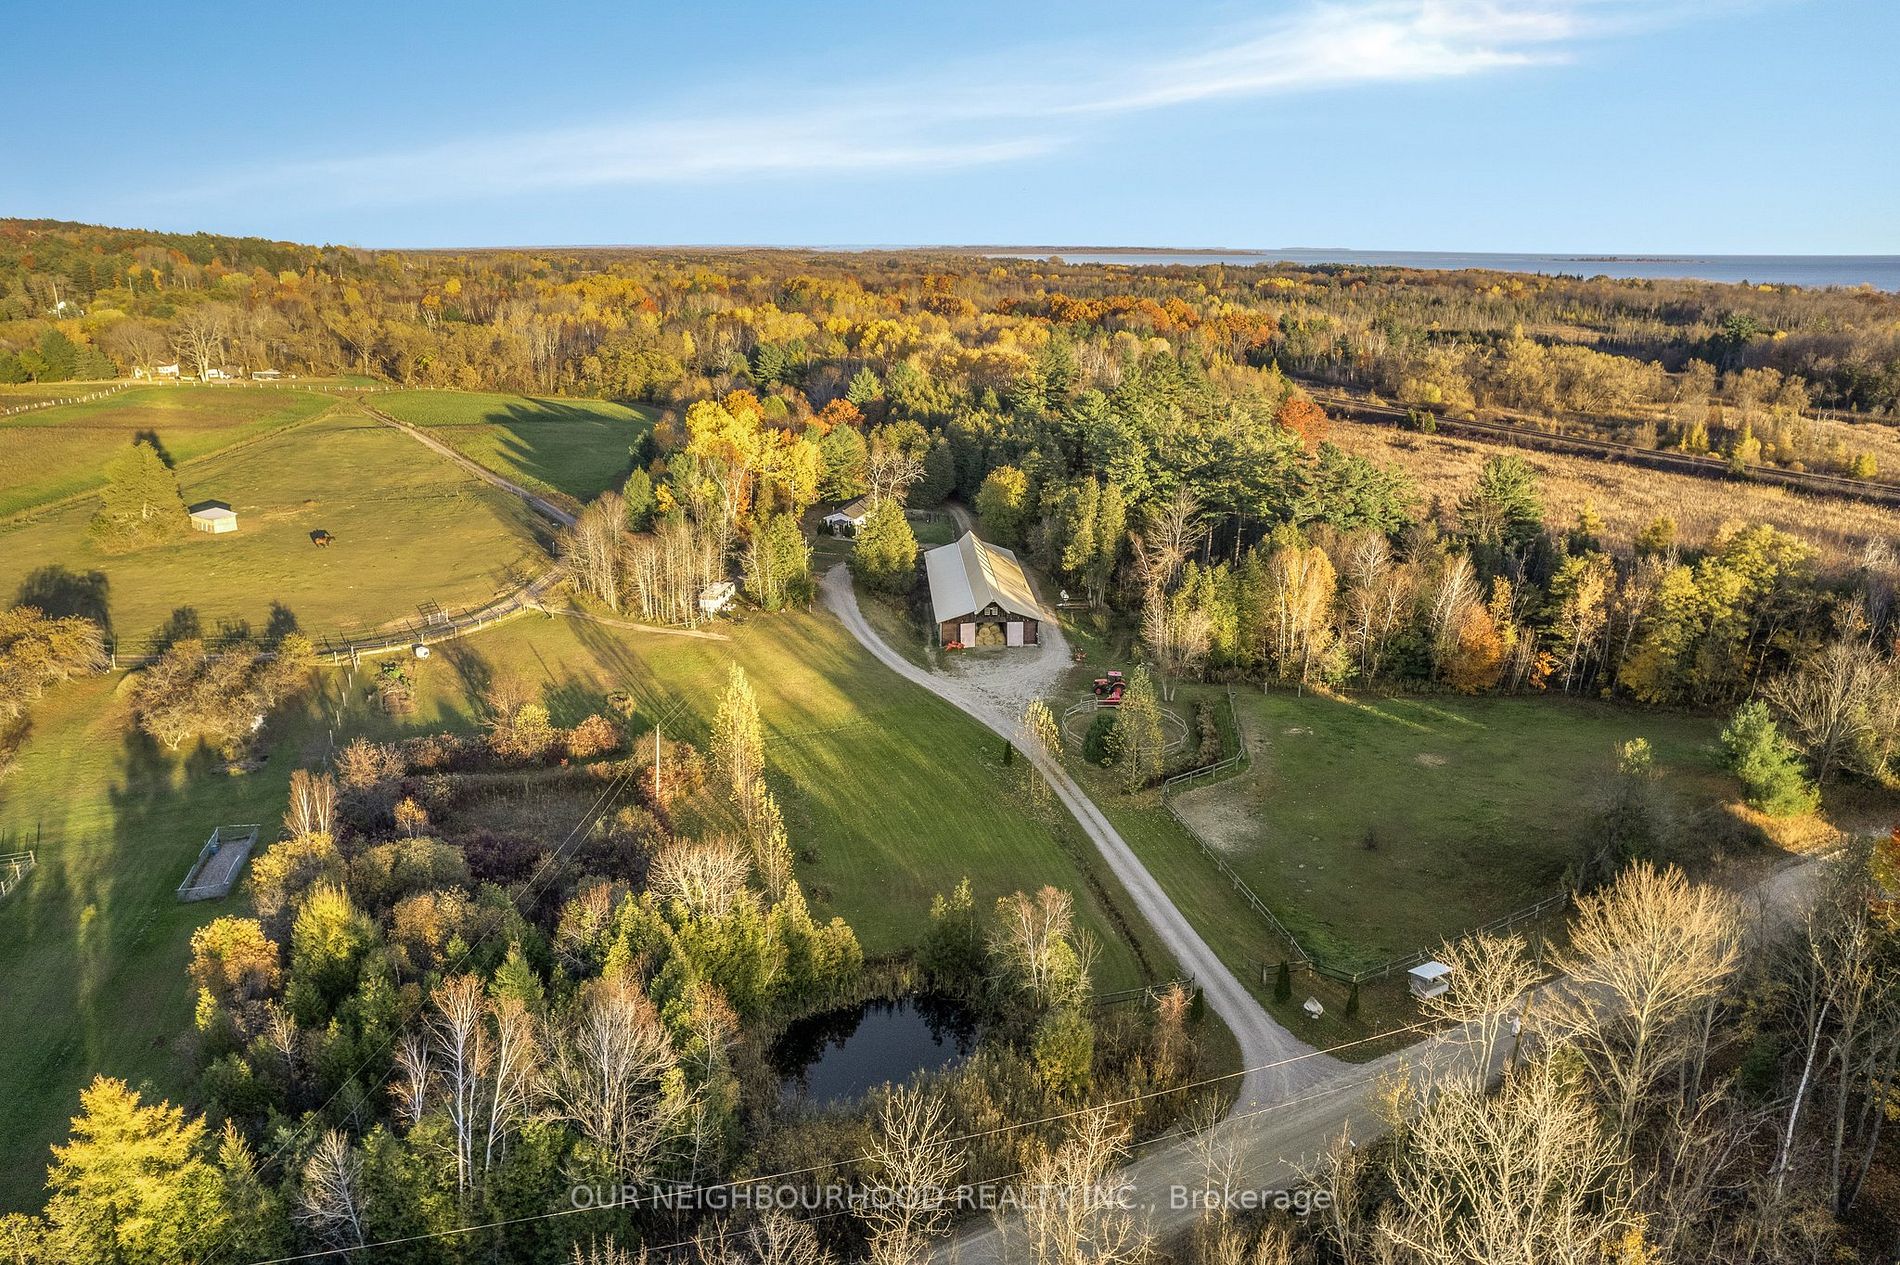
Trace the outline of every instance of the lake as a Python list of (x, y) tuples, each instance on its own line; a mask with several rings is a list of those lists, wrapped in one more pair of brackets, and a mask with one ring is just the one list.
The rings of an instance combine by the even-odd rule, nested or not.
[(1419, 252), (1292, 248), (1277, 250), (1223, 252), (990, 250), (982, 252), (989, 257), (1046, 259), (1054, 256), (1071, 263), (1118, 264), (1133, 266), (1253, 266), (1286, 263), (1305, 265), (1341, 264), (1439, 270), (1481, 269), (1550, 275), (1607, 276), (1624, 279), (1692, 279), (1726, 283), (1787, 284), (1806, 286), (1867, 286), (1900, 293), (1900, 255), (1628, 255)]
[(903, 1083), (919, 1072), (951, 1068), (968, 1058), (976, 1044), (976, 1027), (973, 1016), (960, 1004), (942, 998), (924, 996), (893, 1001), (873, 1001), (813, 1016), (791, 1024), (770, 1053), (786, 1096), (820, 1105), (850, 1102), (887, 1083)]

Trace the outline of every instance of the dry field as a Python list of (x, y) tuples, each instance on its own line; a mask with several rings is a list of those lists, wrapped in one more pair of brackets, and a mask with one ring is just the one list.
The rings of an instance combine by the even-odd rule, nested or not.
[(1583, 457), (1516, 449), (1451, 436), (1415, 434), (1377, 425), (1334, 420), (1328, 438), (1343, 449), (1381, 463), (1398, 462), (1414, 480), (1424, 498), (1450, 507), (1471, 488), (1484, 461), (1502, 451), (1516, 451), (1538, 472), (1549, 523), (1560, 528), (1573, 524), (1586, 503), (1595, 507), (1613, 547), (1627, 547), (1635, 535), (1660, 515), (1674, 519), (1683, 545), (1700, 546), (1726, 522), (1765, 523), (1800, 536), (1817, 546), (1821, 568), (1836, 573), (1857, 569), (1868, 544), (1900, 545), (1900, 511), (1841, 499), (1811, 497), (1774, 487), (1693, 477)]

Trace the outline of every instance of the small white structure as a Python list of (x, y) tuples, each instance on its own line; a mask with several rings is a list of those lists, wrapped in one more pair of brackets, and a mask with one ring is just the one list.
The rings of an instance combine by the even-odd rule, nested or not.
[(175, 381), (181, 375), (178, 363), (157, 365), (148, 371), (142, 367), (134, 366), (133, 373), (134, 378), (170, 379)]
[(223, 368), (208, 368), (203, 373), (202, 377), (204, 381), (218, 381), (229, 380), (235, 375)]
[(1324, 1005), (1315, 997), (1309, 996), (1303, 1004), (1302, 1008), (1309, 1019), (1318, 1019), (1324, 1015)]
[(708, 586), (701, 594), (698, 600), (698, 605), (701, 613), (709, 617), (719, 615), (733, 605), (737, 595), (736, 587), (732, 581), (720, 581)]
[(251, 377), (255, 381), (276, 381), (282, 379), (283, 375), (280, 371), (273, 369), (260, 369), (252, 371)]
[(841, 506), (822, 520), (828, 531), (835, 535), (854, 535), (863, 524), (868, 515), (869, 503), (868, 497), (859, 497)]
[(190, 507), (189, 512), (191, 524), (195, 530), (212, 534), (222, 534), (234, 531), (238, 528), (238, 521), (234, 510), (226, 503), (219, 501), (208, 501)]
[(1439, 996), (1447, 992), (1451, 984), (1452, 968), (1443, 962), (1432, 960), (1411, 968), (1408, 972), (1409, 987), (1413, 996), (1421, 999)]

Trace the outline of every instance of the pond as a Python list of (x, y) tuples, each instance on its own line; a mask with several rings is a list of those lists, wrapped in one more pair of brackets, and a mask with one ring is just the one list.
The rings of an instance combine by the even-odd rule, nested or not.
[(771, 1060), (786, 1097), (821, 1105), (855, 1101), (885, 1083), (902, 1083), (919, 1072), (951, 1068), (967, 1059), (975, 1047), (977, 1031), (974, 1016), (960, 1003), (931, 995), (889, 1001), (879, 1000), (816, 1015), (793, 1023), (773, 1048)]

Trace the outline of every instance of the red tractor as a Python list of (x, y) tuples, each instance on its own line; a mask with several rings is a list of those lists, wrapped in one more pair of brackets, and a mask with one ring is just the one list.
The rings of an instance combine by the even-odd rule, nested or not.
[(1092, 689), (1099, 706), (1120, 706), (1126, 685), (1123, 673), (1118, 670), (1111, 670), (1105, 676), (1094, 679)]

